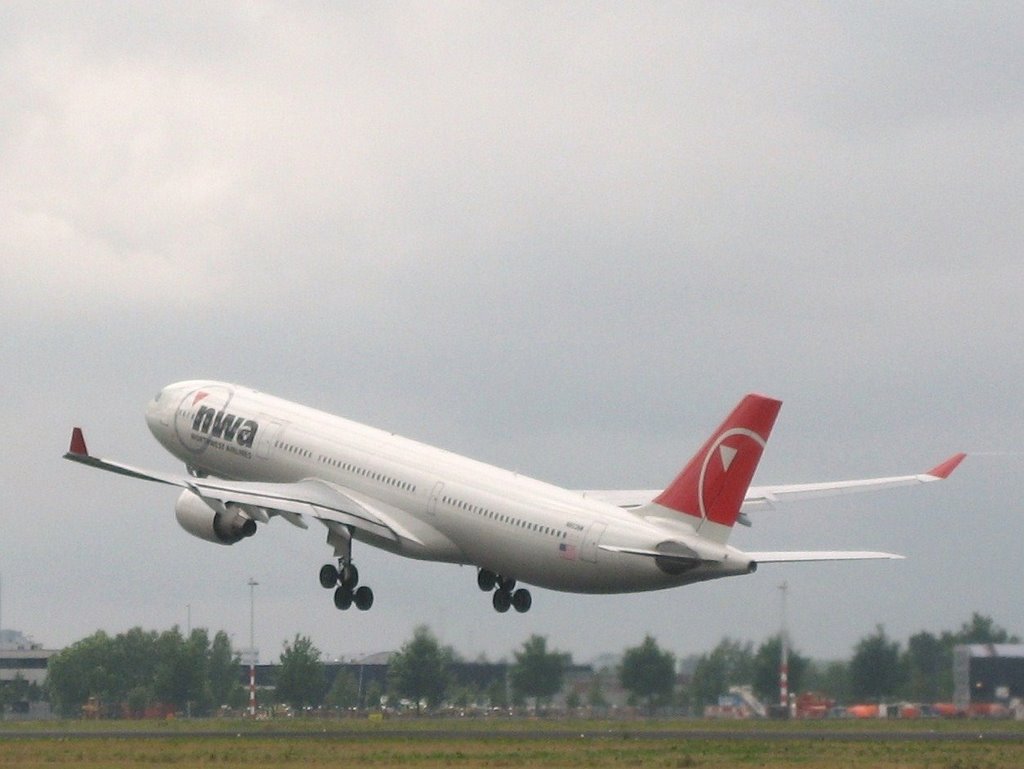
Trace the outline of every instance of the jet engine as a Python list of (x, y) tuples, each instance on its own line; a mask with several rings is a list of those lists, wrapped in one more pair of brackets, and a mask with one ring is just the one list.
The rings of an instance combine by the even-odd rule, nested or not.
[[(209, 503), (189, 490), (184, 490), (175, 504), (175, 513), (178, 523), (191, 534), (199, 538), (219, 544), (230, 545), (254, 534), (257, 527), (255, 522), (238, 508), (231, 505), (222, 505), (218, 502)], [(217, 505), (220, 509), (216, 509), (211, 505)]]

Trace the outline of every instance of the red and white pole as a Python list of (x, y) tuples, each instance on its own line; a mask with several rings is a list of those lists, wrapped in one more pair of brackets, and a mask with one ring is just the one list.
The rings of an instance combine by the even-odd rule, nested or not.
[(249, 713), (251, 717), (255, 717), (256, 707), (255, 671), (255, 664), (254, 659), (251, 659), (249, 670)]
[(249, 652), (250, 656), (249, 679), (249, 715), (254, 718), (256, 713), (255, 667), (257, 659), (257, 653), (254, 642), (254, 589), (259, 583), (250, 577), (248, 584), (250, 588), (250, 645)]
[(782, 623), (780, 635), (780, 643), (781, 649), (779, 674), (780, 704), (788, 716), (789, 700), (788, 676), (789, 670), (788, 660), (789, 644), (786, 611), (786, 602), (788, 587), (788, 583), (784, 582), (779, 586), (782, 596)]

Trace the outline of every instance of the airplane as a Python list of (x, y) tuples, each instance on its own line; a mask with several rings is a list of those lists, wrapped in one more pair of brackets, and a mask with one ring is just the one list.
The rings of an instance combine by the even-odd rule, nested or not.
[(922, 474), (833, 482), (750, 487), (782, 402), (759, 394), (746, 395), (664, 490), (569, 490), (235, 384), (192, 379), (165, 386), (146, 407), (145, 419), (156, 440), (185, 465), (187, 475), (153, 472), (90, 455), (81, 428), (75, 427), (65, 459), (122, 475), (182, 488), (174, 508), (178, 523), (192, 535), (217, 544), (233, 546), (276, 517), (305, 530), (311, 518), (323, 524), (336, 562), (320, 568), (319, 584), (332, 591), (336, 608), (368, 610), (374, 603), (373, 589), (362, 583), (352, 557), (354, 541), (413, 559), (476, 566), (478, 587), (491, 595), (494, 610), (527, 612), (532, 604), (530, 586), (574, 593), (622, 593), (654, 590), (754, 572), (763, 563), (903, 558), (893, 553), (866, 551), (743, 552), (727, 543), (734, 524), (750, 525), (748, 512), (794, 498), (813, 498), (920, 484), (947, 478), (967, 455), (959, 453)]

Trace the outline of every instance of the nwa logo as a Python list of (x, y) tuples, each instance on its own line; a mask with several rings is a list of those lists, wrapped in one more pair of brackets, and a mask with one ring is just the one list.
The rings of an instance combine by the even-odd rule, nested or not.
[(257, 421), (233, 414), (230, 409), (233, 392), (222, 388), (212, 388), (208, 390), (199, 390), (186, 397), (178, 413), (177, 428), (179, 440), (191, 452), (200, 453), (210, 446), (246, 456), (250, 455), (259, 427)]
[(239, 417), (221, 410), (216, 410), (209, 406), (200, 406), (192, 422), (192, 431), (204, 434), (217, 439), (221, 438), (229, 442), (233, 441), (243, 447), (251, 448), (259, 425), (253, 420)]

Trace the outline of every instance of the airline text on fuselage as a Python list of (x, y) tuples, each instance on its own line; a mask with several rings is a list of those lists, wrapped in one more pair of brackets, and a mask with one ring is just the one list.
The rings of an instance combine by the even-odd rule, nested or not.
[(252, 448), (259, 426), (256, 421), (233, 415), (222, 410), (218, 411), (208, 406), (201, 406), (196, 412), (192, 425), (192, 431), (213, 438), (222, 439), (228, 443), (235, 442), (239, 447)]

